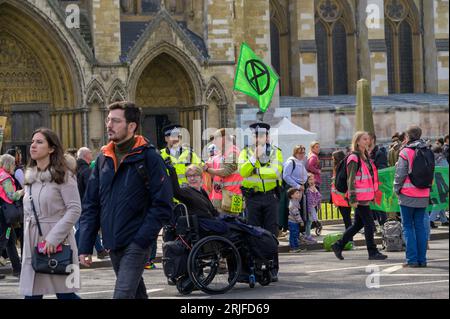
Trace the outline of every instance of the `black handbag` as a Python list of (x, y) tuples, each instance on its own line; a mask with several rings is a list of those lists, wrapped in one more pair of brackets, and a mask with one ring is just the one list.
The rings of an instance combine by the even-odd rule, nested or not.
[[(73, 270), (71, 266), (73, 263), (72, 259), (73, 257), (73, 252), (69, 245), (62, 244), (62, 251), (52, 254), (43, 254), (39, 252), (38, 247), (34, 247), (34, 249), (32, 252), (32, 267), (36, 273), (50, 274), (61, 275), (67, 275), (71, 274)], [(31, 204), (38, 228), (40, 238), (44, 237), (43, 236), (41, 227), (32, 197), (31, 184), (30, 186), (30, 198)]]
[(1, 200), (0, 208), (2, 212), (4, 220), (6, 224), (14, 224), (19, 222), (23, 222), (24, 215), (23, 208), (23, 204), (21, 200), (19, 201), (15, 201), (11, 204), (8, 203), (3, 200)]

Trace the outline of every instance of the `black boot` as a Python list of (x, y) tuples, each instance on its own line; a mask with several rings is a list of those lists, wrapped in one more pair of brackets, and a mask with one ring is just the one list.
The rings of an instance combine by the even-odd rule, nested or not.
[(388, 256), (380, 253), (381, 252), (377, 252), (376, 254), (369, 256), (369, 260), (384, 260), (388, 258)]
[(331, 246), (331, 247), (336, 257), (340, 260), (344, 260), (344, 257), (342, 255), (342, 250), (343, 250), (339, 244), (337, 243), (336, 243)]

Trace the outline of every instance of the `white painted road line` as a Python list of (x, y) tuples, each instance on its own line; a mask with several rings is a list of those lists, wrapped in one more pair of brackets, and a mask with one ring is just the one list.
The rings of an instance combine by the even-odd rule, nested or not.
[(380, 276), (383, 277), (447, 277), (450, 275), (448, 274), (385, 274), (381, 273)]
[(403, 266), (401, 265), (395, 265), (397, 266), (390, 267), (386, 269), (381, 272), (382, 275), (386, 274), (390, 274), (399, 270), (403, 268)]
[(438, 281), (433, 281), (423, 282), (405, 283), (398, 284), (380, 285), (376, 287), (378, 288), (388, 287), (403, 286), (420, 285), (425, 285), (429, 284), (442, 283), (449, 282), (449, 280), (442, 280)]
[[(364, 266), (347, 267), (343, 268), (339, 268), (322, 270), (317, 270), (305, 272), (309, 274), (314, 273), (319, 273), (330, 272), (347, 270), (358, 269), (365, 269), (369, 266), (388, 267), (403, 265), (403, 263), (396, 263), (392, 264), (371, 264)], [(445, 259), (442, 259), (430, 260), (426, 262), (429, 264), (434, 262), (449, 261), (449, 257)]]

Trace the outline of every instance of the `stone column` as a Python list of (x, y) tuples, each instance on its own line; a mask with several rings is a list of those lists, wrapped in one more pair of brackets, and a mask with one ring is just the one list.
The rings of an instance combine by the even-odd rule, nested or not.
[(291, 58), (292, 64), (292, 79), (293, 95), (298, 96), (313, 97), (318, 95), (317, 51), (315, 37), (315, 11), (314, 0), (295, 0), (291, 2), (289, 10), (291, 13), (291, 40), (292, 54)]
[(233, 22), (234, 18), (233, 13), (233, 0), (224, 0), (217, 2), (218, 1), (207, 0), (206, 4), (207, 24), (207, 43), (209, 55), (210, 55), (212, 60), (223, 61), (234, 61), (235, 55), (233, 37)]
[(96, 60), (101, 63), (118, 63), (121, 53), (120, 22), (120, 0), (110, 0), (106, 1), (102, 0), (92, 0), (91, 3), (92, 27), (92, 35)]
[(449, 94), (449, 0), (433, 0), (434, 8), (434, 29), (436, 42), (437, 54), (437, 65), (438, 87), (438, 94)]

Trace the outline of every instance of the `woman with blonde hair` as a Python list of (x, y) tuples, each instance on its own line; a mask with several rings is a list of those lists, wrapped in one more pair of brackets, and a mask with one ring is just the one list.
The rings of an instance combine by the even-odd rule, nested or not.
[(219, 214), (209, 199), (209, 196), (203, 188), (203, 183), (202, 176), (203, 170), (200, 166), (193, 164), (187, 167), (185, 175), (189, 185), (185, 187), (180, 187), (176, 171), (174, 167), (167, 162), (166, 161), (166, 166), (169, 172), (175, 199), (185, 204), (190, 214), (195, 214), (200, 217), (209, 218), (217, 217)]
[[(20, 292), (28, 299), (42, 299), (45, 294), (56, 294), (58, 299), (80, 299), (76, 294), (80, 286), (80, 277), (76, 275), (60, 275), (36, 273), (32, 265), (32, 256), (35, 252), (39, 242), (43, 247), (43, 253), (48, 255), (56, 253), (59, 246), (68, 243), (72, 252), (72, 265), (76, 272), (78, 268), (78, 252), (73, 229), (81, 213), (81, 206), (76, 177), (64, 156), (64, 152), (58, 136), (48, 128), (40, 128), (33, 133), (30, 149), (31, 162), (25, 174), (24, 221), (24, 249), (20, 282)], [(67, 276), (73, 276), (70, 281)], [(67, 285), (68, 280), (71, 284)]]
[(368, 153), (368, 149), (371, 142), (368, 132), (359, 131), (354, 134), (352, 142), (352, 153), (347, 159), (346, 165), (348, 177), (347, 179), (348, 187), (347, 197), (351, 207), (355, 208), (354, 224), (346, 230), (342, 239), (335, 243), (332, 248), (337, 258), (343, 260), (342, 252), (346, 244), (364, 227), (364, 233), (369, 256), (369, 260), (383, 260), (388, 257), (380, 253), (377, 248), (374, 239), (374, 235), (375, 227), (373, 215), (369, 205), (374, 200), (376, 191), (378, 190), (378, 174), (375, 166)]
[(304, 214), (306, 210), (306, 200), (303, 196), (307, 179), (307, 171), (305, 167), (306, 148), (302, 145), (296, 145), (293, 149), (293, 155), (287, 159), (283, 167), (283, 181), (284, 186), (280, 197), (279, 214), (279, 226), (281, 231), (280, 236), (281, 237), (287, 234), (283, 230), (287, 231), (288, 227), (288, 217), (289, 213), (288, 208), (289, 201), (287, 197), (287, 192), (289, 188), (293, 188), (299, 190), (302, 195), (301, 206), (301, 210)]

